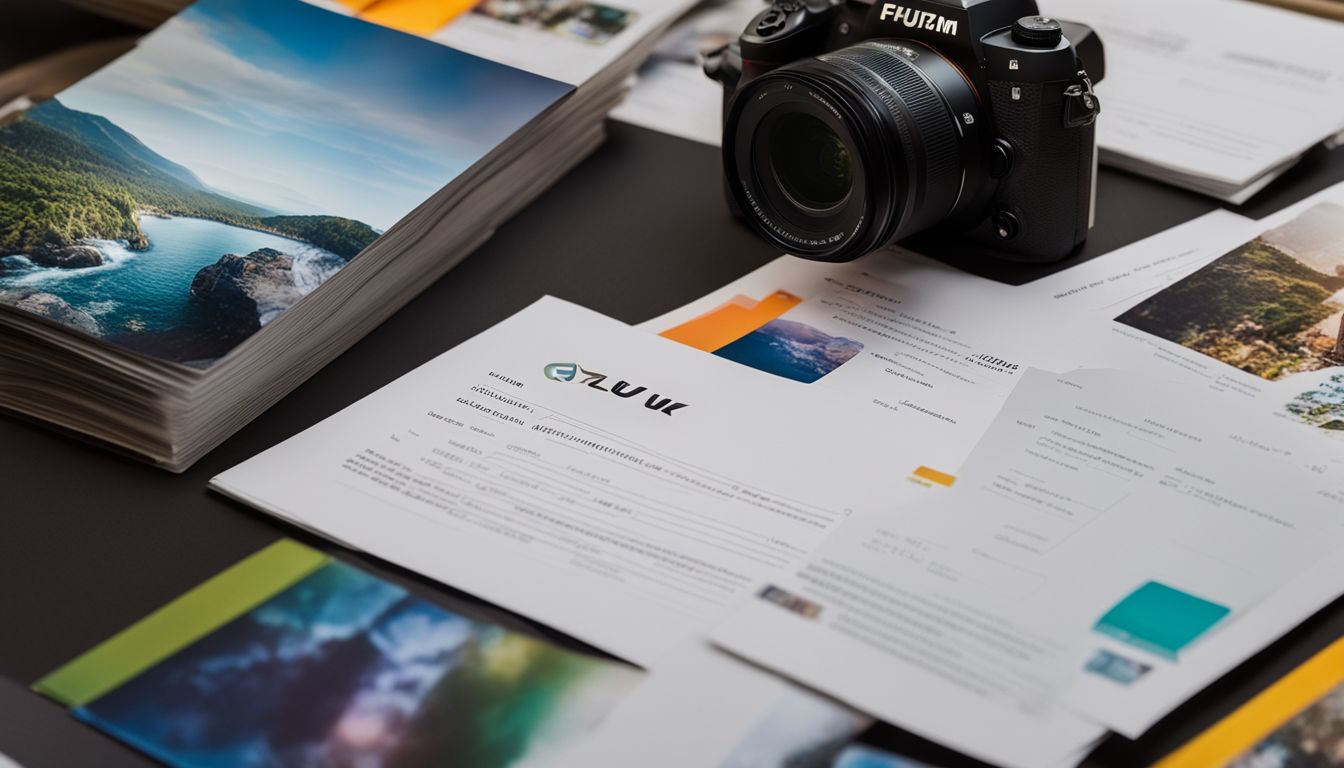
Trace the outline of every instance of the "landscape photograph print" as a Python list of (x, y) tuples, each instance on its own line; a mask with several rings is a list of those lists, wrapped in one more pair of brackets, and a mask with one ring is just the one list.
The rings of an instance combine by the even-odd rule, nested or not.
[(570, 86), (294, 0), (201, 0), (142, 40), (132, 52), (0, 128), (0, 303), (133, 351), (202, 368), (220, 358), (328, 280), (381, 234), (569, 91)]
[(1344, 365), (1344, 206), (1328, 202), (1312, 206), (1290, 220), (1259, 235), (1117, 317), (1118, 322), (1175, 343), (1269, 381)]
[(344, 563), (333, 562), (116, 688), (75, 710), (76, 716), (172, 766), (199, 768), (306, 766), (517, 768), (545, 764), (592, 731), (642, 679), (642, 672), (621, 663), (567, 650), (535, 637), (456, 613)]
[(764, 372), (803, 383), (814, 383), (852, 359), (862, 351), (864, 345), (856, 340), (833, 335), (807, 324), (782, 318), (776, 318), (714, 352), (715, 355)]

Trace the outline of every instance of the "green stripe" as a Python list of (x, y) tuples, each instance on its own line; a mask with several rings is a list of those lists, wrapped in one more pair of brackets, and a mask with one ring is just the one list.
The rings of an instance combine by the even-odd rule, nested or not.
[(33, 689), (69, 707), (82, 706), (121, 685), (191, 643), (207, 635), (305, 577), (329, 561), (327, 555), (288, 539), (282, 539), (209, 579), (148, 616), (34, 683)]

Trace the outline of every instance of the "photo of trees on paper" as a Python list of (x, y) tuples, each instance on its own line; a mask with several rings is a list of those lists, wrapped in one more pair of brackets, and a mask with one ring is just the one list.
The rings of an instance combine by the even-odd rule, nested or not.
[(568, 86), (303, 3), (265, 0), (201, 0), (146, 37), (131, 52), (0, 128), (0, 303), (136, 352), (201, 368), (220, 358), (317, 289), (393, 225), (568, 91)]
[(1341, 332), (1344, 302), (1344, 206), (1324, 202), (1226, 254), (1117, 317), (1116, 321), (1181, 345), (1270, 381), (1344, 364), (1344, 336)]
[(1325, 768), (1344, 765), (1344, 688), (1336, 688), (1325, 696), (1298, 714), (1229, 764), (1228, 768)]

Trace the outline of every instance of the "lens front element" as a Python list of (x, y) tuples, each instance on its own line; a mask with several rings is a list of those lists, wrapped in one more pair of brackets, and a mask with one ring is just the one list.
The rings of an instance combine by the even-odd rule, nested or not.
[(783, 115), (774, 124), (768, 141), (769, 155), (775, 180), (790, 200), (801, 209), (821, 213), (828, 212), (847, 201), (853, 185), (853, 160), (842, 138), (821, 120), (807, 113), (795, 112)]

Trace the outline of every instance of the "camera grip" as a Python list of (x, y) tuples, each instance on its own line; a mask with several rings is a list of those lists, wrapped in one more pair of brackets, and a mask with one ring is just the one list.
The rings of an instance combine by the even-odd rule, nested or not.
[(975, 238), (1024, 260), (1045, 262), (1064, 258), (1086, 239), (1091, 224), (1093, 184), (1095, 169), (1095, 123), (1066, 128), (1064, 92), (1067, 82), (1028, 83), (1009, 81), (989, 81), (991, 105), (1000, 137), (1008, 141), (1013, 149), (1012, 169), (999, 183), (993, 211), (1011, 213), (1019, 223), (1015, 236), (1006, 239), (999, 234), (994, 215), (976, 230)]

